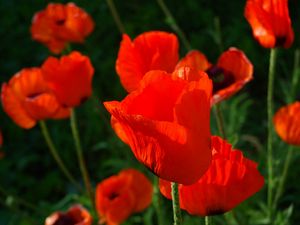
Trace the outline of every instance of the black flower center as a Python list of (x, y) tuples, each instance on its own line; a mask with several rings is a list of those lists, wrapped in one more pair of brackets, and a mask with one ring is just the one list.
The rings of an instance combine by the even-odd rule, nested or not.
[(35, 92), (37, 93), (32, 93), (26, 96), (27, 98), (32, 99), (36, 98), (37, 97), (43, 93), (41, 92)]
[(109, 194), (108, 199), (112, 201), (113, 200), (119, 196), (119, 193), (113, 192)]
[(64, 19), (59, 19), (55, 21), (56, 25), (60, 26), (64, 25), (64, 24), (66, 20)]
[(223, 70), (223, 69), (216, 66), (213, 66), (206, 70), (206, 72), (211, 80), (212, 78), (213, 84), (213, 93), (217, 93), (216, 92), (229, 86), (234, 83), (235, 79), (233, 75), (230, 73)]
[(62, 217), (61, 215), (57, 221), (54, 221), (56, 222), (52, 225), (73, 225), (77, 223), (73, 218), (67, 215), (62, 215)]

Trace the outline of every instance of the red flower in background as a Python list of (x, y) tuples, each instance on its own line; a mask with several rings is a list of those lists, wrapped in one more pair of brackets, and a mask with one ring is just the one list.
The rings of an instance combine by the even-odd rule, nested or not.
[(4, 111), (8, 114), (15, 123), (21, 127), (27, 129), (31, 128), (35, 125), (38, 120), (51, 119), (60, 119), (68, 117), (70, 113), (70, 110), (61, 106), (58, 102), (56, 98), (53, 94), (49, 89), (47, 85), (39, 68), (28, 68), (22, 70), (18, 73), (13, 76), (9, 82), (2, 85), (2, 91), (1, 95), (2, 103)]
[(65, 5), (58, 3), (49, 3), (45, 10), (40, 11), (35, 14), (32, 21), (31, 34), (33, 39), (42, 43), (46, 45), (52, 52), (57, 54), (61, 52), (66, 46), (69, 42), (73, 42), (82, 43), (87, 36), (91, 33), (94, 27), (94, 23), (91, 17), (82, 9), (78, 7), (73, 3), (69, 3)]
[(280, 108), (276, 113), (273, 118), (273, 122), (277, 133), (283, 141), (284, 141), (289, 144), (299, 146), (300, 144), (300, 101), (299, 103), (298, 101), (294, 103)]
[(181, 68), (172, 74), (162, 71), (151, 71), (146, 74), (142, 80), (138, 89), (132, 92), (122, 102), (114, 101), (103, 103), (112, 116), (112, 125), (114, 130), (121, 139), (130, 146), (136, 158), (156, 174), (160, 177), (170, 181), (186, 184), (190, 184), (195, 182), (202, 176), (209, 166), (211, 158), (210, 139), (210, 106), (212, 86), (211, 80), (205, 74), (189, 68)]
[(49, 57), (43, 64), (41, 68), (45, 79), (49, 87), (53, 92), (57, 98), (60, 103), (65, 106), (72, 107), (78, 106), (82, 103), (91, 95), (92, 91), (92, 78), (94, 73), (94, 69), (91, 63), (89, 58), (83, 55), (78, 52), (73, 51), (70, 55), (64, 56), (59, 59), (53, 57)]
[(80, 205), (74, 205), (66, 212), (65, 213), (61, 212), (55, 212), (46, 218), (45, 223), (45, 225), (91, 225), (92, 223), (92, 218), (88, 211), (85, 209)]
[(149, 31), (137, 36), (132, 42), (128, 35), (124, 34), (123, 39), (121, 43), (116, 64), (116, 71), (120, 78), (122, 84), (125, 89), (129, 92), (133, 91), (138, 88), (139, 83), (143, 77), (148, 71), (153, 70), (163, 70), (169, 73), (172, 73), (174, 69), (179, 57), (178, 52), (178, 39), (174, 34), (160, 31)]
[(127, 169), (122, 171), (117, 175), (112, 176), (104, 180), (97, 185), (96, 192), (96, 205), (97, 211), (100, 217), (101, 222), (105, 222), (109, 225), (116, 225), (121, 223), (127, 219), (131, 214), (142, 211), (150, 205), (152, 200), (153, 188), (151, 183), (146, 176), (145, 176), (140, 172), (134, 169)]
[(251, 63), (243, 52), (235, 48), (230, 48), (221, 55), (216, 65), (212, 65), (207, 59), (205, 55), (199, 51), (195, 50), (190, 52), (177, 64), (176, 68), (179, 68), (183, 66), (186, 66), (197, 69), (201, 71), (205, 71), (212, 80), (213, 82), (213, 102), (214, 104), (219, 102), (230, 97), (240, 90), (244, 85), (252, 79), (253, 67)]
[(247, 0), (245, 11), (245, 16), (247, 20), (251, 25), (254, 36), (263, 47), (267, 48), (271, 48), (278, 47), (282, 46), (286, 48), (290, 47), (293, 42), (294, 38), (294, 33), (291, 25), (291, 21), (289, 15), (288, 4), (288, 0)]
[[(180, 207), (193, 215), (206, 216), (220, 214), (224, 213), (232, 209), (245, 200), (260, 190), (264, 183), (264, 178), (262, 177), (257, 169), (257, 164), (254, 162), (244, 157), (241, 151), (232, 149), (231, 145), (217, 136), (212, 136), (212, 162), (209, 169), (207, 171), (197, 182), (191, 185), (179, 185)], [(171, 200), (171, 186), (170, 182), (160, 179), (160, 190), (163, 195)]]

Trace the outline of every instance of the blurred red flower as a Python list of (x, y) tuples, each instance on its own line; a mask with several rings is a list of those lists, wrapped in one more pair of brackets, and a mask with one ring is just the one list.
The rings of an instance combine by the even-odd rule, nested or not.
[(96, 192), (96, 205), (97, 211), (100, 217), (101, 222), (105, 222), (109, 225), (116, 225), (121, 223), (127, 219), (131, 214), (142, 211), (150, 205), (152, 200), (153, 188), (151, 183), (145, 175), (138, 171), (134, 169), (127, 169), (122, 171), (117, 175), (112, 176), (104, 180), (97, 185)]
[(69, 117), (70, 113), (70, 110), (61, 106), (58, 102), (56, 98), (53, 94), (49, 89), (47, 85), (39, 68), (27, 68), (22, 70), (18, 73), (13, 76), (9, 82), (2, 85), (2, 91), (1, 95), (2, 103), (4, 111), (8, 114), (15, 123), (21, 127), (27, 129), (31, 128), (35, 125), (38, 120), (51, 119), (60, 119)]
[(251, 63), (246, 56), (242, 51), (235, 48), (230, 48), (221, 55), (216, 65), (212, 65), (208, 60), (204, 54), (197, 50), (190, 51), (177, 65), (176, 68), (179, 68), (183, 66), (186, 66), (197, 69), (201, 71), (205, 71), (212, 80), (213, 82), (213, 104), (217, 103), (221, 101), (230, 97), (236, 93), (248, 82), (252, 79), (253, 67)]
[(122, 84), (125, 89), (129, 92), (133, 91), (138, 88), (139, 83), (143, 77), (148, 71), (153, 70), (163, 70), (169, 73), (172, 73), (174, 69), (179, 57), (178, 52), (178, 40), (175, 34), (159, 31), (152, 31), (143, 33), (137, 36), (132, 42), (128, 35), (124, 34), (123, 39), (121, 43), (116, 64), (116, 71), (120, 78)]
[(300, 112), (300, 102), (296, 102), (291, 104), (280, 108), (276, 113), (273, 118), (273, 122), (277, 133), (283, 141), (284, 141), (289, 144), (293, 145), (300, 146), (300, 116), (299, 118)]
[(45, 225), (91, 225), (92, 223), (92, 218), (88, 211), (85, 209), (80, 205), (74, 205), (66, 212), (65, 213), (61, 212), (55, 212), (46, 218), (45, 223)]
[(210, 139), (210, 106), (212, 87), (211, 81), (204, 72), (201, 73), (196, 70), (183, 67), (171, 74), (164, 71), (150, 71), (143, 78), (138, 89), (132, 92), (122, 102), (114, 101), (103, 103), (112, 116), (112, 125), (114, 130), (121, 139), (130, 146), (136, 158), (158, 176), (167, 180), (185, 184), (190, 184), (195, 182), (202, 176), (209, 166), (211, 158)]
[(288, 0), (247, 0), (244, 14), (247, 20), (251, 25), (254, 36), (263, 47), (267, 48), (282, 47), (289, 48), (293, 42), (294, 38), (294, 33), (291, 25), (291, 21), (289, 15), (288, 4)]
[[(241, 151), (232, 149), (231, 145), (217, 136), (212, 136), (212, 149), (213, 153), (212, 160), (210, 167), (205, 174), (195, 183), (191, 185), (179, 185), (180, 207), (193, 215), (206, 216), (220, 214), (224, 213), (232, 209), (245, 200), (260, 190), (264, 184), (264, 178), (262, 177), (257, 169), (257, 164), (254, 162), (244, 157)], [(171, 186), (170, 182), (160, 179), (160, 190), (163, 195), (171, 200)]]
[(74, 51), (67, 56), (63, 56), (59, 59), (54, 57), (50, 57), (43, 63), (42, 68), (43, 75), (49, 87), (53, 92), (56, 96), (58, 100), (63, 106), (74, 107), (79, 105), (85, 101), (92, 93), (92, 78), (94, 73), (94, 69), (88, 57), (80, 54), (79, 52)]
[(33, 39), (40, 42), (44, 44), (49, 48), (51, 52), (58, 54), (64, 49), (69, 42), (73, 42), (82, 43), (87, 36), (91, 33), (94, 28), (94, 23), (91, 17), (82, 9), (77, 6), (73, 3), (68, 3), (64, 5), (59, 3), (50, 3), (45, 9), (36, 13), (33, 18), (32, 23), (31, 30), (31, 34)]

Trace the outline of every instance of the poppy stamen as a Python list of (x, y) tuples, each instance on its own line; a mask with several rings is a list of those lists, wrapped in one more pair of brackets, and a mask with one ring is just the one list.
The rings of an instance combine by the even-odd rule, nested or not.
[(62, 24), (63, 26), (66, 20), (64, 19), (60, 19), (58, 20), (54, 23), (57, 23), (55, 24), (61, 26)]
[(221, 68), (216, 66), (211, 66), (210, 68), (206, 70), (206, 72), (208, 75), (211, 80), (212, 78), (213, 84), (213, 93), (217, 93), (216, 92), (229, 86), (235, 82), (235, 80), (234, 76), (230, 73), (225, 71)]
[(119, 198), (119, 193), (113, 192), (109, 194), (108, 199), (112, 201), (113, 200), (117, 198), (118, 196)]
[(67, 215), (63, 215), (52, 225), (73, 225), (77, 222), (75, 221), (74, 220), (74, 219)]

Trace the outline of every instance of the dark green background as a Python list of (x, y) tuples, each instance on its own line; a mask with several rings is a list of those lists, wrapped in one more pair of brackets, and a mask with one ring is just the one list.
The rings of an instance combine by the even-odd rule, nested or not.
[[(205, 53), (211, 62), (216, 62), (220, 52), (216, 39), (215, 20), (220, 20), (224, 49), (234, 46), (243, 50), (254, 65), (254, 79), (236, 96), (222, 105), (230, 140), (251, 158), (259, 162), (259, 168), (265, 175), (266, 167), (265, 153), (266, 133), (266, 93), (269, 53), (269, 49), (264, 49), (253, 39), (250, 27), (243, 15), (245, 1), (218, 0), (214, 1), (200, 0), (166, 0), (167, 5), (193, 47)], [(30, 130), (24, 130), (15, 125), (2, 109), (0, 112), (1, 122), (0, 126), (3, 133), (5, 158), (0, 161), (0, 183), (12, 197), (0, 195), (0, 224), (43, 224), (44, 218), (54, 210), (65, 209), (71, 204), (77, 201), (85, 202), (87, 200), (78, 197), (72, 186), (58, 170), (55, 163), (49, 154), (38, 126)], [(121, 36), (113, 20), (105, 0), (82, 1), (73, 1), (92, 15), (97, 26), (84, 45), (73, 44), (72, 48), (78, 50), (91, 57), (95, 70), (93, 85), (94, 94), (92, 98), (77, 109), (79, 126), (84, 150), (93, 185), (123, 168), (130, 167), (139, 168), (152, 177), (150, 173), (136, 161), (130, 150), (115, 137), (109, 125), (109, 116), (100, 103), (107, 100), (121, 100), (126, 94), (120, 84), (114, 68)], [(44, 8), (51, 1), (31, 0), (0, 0), (0, 83), (8, 81), (13, 74), (26, 67), (40, 66), (49, 55), (47, 48), (31, 39), (29, 30), (34, 13)], [(132, 38), (145, 31), (156, 30), (172, 31), (165, 16), (155, 0), (114, 0), (127, 32)], [(290, 13), (295, 33), (295, 41), (291, 49), (280, 49), (278, 59), (275, 83), (275, 109), (286, 103), (286, 94), (290, 89), (290, 82), (292, 74), (294, 51), (300, 47), (300, 4), (295, 0), (289, 1)], [(64, 121), (47, 121), (49, 128), (62, 157), (76, 178), (81, 182), (68, 120)], [(279, 206), (282, 212), (293, 202), (294, 206), (292, 221), (299, 221), (300, 193), (297, 182), (299, 171), (299, 154), (295, 154), (288, 178), (287, 188)], [(245, 224), (251, 224), (251, 218), (263, 219), (263, 213), (258, 204), (266, 200), (266, 193), (264, 189), (253, 200), (237, 209), (237, 217)], [(276, 138), (276, 172), (280, 171), (288, 147)], [(31, 202), (43, 212), (39, 214), (19, 205), (13, 196), (19, 196)], [(145, 221), (151, 221), (153, 210), (149, 209), (145, 215), (131, 218), (129, 223), (140, 224), (143, 217)], [(181, 57), (187, 52), (181, 43), (180, 48)], [(188, 224), (197, 224), (196, 220), (186, 218)], [(212, 117), (212, 133), (217, 133)], [(217, 223), (223, 224), (222, 217), (216, 219)], [(170, 202), (165, 201), (166, 204), (170, 207)]]

